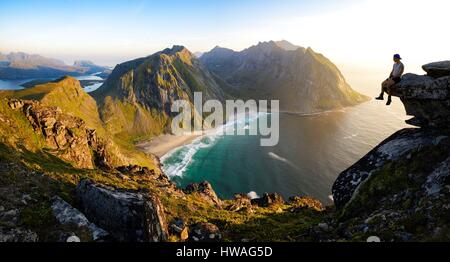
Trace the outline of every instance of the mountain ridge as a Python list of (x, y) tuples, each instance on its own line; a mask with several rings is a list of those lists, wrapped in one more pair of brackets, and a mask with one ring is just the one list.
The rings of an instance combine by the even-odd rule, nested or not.
[[(280, 99), (281, 110), (302, 113), (315, 113), (354, 105), (368, 100), (369, 98), (352, 90), (340, 71), (331, 61), (321, 54), (315, 52), (310, 48), (304, 48), (295, 46), (286, 41), (282, 42), (269, 41), (260, 43), (238, 52), (228, 49), (217, 47), (209, 52), (203, 54), (200, 60), (207, 68), (231, 87), (226, 91), (230, 92), (233, 96), (245, 99)], [(287, 50), (279, 45), (288, 46)]]
[[(139, 136), (156, 135), (168, 130), (172, 114), (170, 108), (174, 100), (183, 99), (193, 103), (193, 92), (203, 92), (204, 99), (216, 99), (223, 100), (224, 94), (216, 82), (208, 72), (204, 71), (197, 58), (183, 46), (174, 46), (145, 57), (136, 59), (117, 65), (105, 83), (98, 89), (90, 94), (98, 101), (102, 118), (105, 123), (116, 122), (123, 123), (123, 128), (115, 129), (114, 134), (123, 132)], [(135, 123), (132, 128), (125, 128), (125, 122)], [(141, 122), (146, 123), (147, 127), (142, 126)]]
[[(294, 196), (286, 201), (278, 193), (266, 193), (252, 200), (247, 194), (236, 194), (233, 199), (219, 199), (208, 182), (194, 183), (181, 190), (163, 172), (156, 158), (153, 167), (144, 167), (127, 162), (109, 162), (119, 157), (102, 140), (102, 135), (83, 119), (86, 115), (75, 110), (81, 101), (95, 106), (95, 101), (85, 93), (76, 79), (70, 77), (24, 90), (0, 92), (0, 189), (4, 196), (0, 200), (0, 239), (8, 241), (65, 241), (74, 235), (83, 241), (243, 241), (309, 241), (326, 242), (367, 241), (368, 237), (376, 235), (382, 241), (448, 241), (449, 235), (448, 218), (450, 214), (448, 205), (450, 164), (449, 104), (450, 68), (434, 65), (427, 69), (429, 76), (405, 75), (402, 82), (393, 87), (393, 95), (400, 97), (418, 127), (399, 130), (338, 176), (332, 189), (335, 206), (324, 207), (317, 199), (305, 196)], [(145, 71), (155, 65), (170, 69), (173, 61), (181, 62), (190, 54), (182, 51), (173, 53), (167, 52), (139, 62), (150, 63), (140, 69)], [(127, 72), (139, 73), (136, 67), (129, 67)], [(166, 87), (177, 88), (176, 81)], [(185, 63), (182, 68), (193, 70)], [(160, 74), (168, 71), (155, 70)], [(185, 60), (195, 65), (196, 61)], [(127, 158), (134, 160), (134, 154)]]

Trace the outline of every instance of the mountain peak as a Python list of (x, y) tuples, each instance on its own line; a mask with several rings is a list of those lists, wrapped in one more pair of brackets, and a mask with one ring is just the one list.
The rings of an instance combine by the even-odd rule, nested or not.
[(283, 49), (288, 51), (292, 51), (300, 49), (305, 50), (303, 47), (295, 45), (290, 42), (286, 40), (279, 40), (281, 41), (276, 41), (275, 44), (279, 47)]
[[(352, 90), (336, 66), (323, 56), (308, 49), (309, 54), (305, 56), (306, 49), (292, 44), (286, 40), (277, 42), (273, 41), (260, 42), (240, 52), (227, 52), (217, 48), (201, 57), (202, 64), (229, 86), (230, 93), (237, 97), (250, 97), (260, 99), (271, 99), (275, 97), (280, 100), (281, 110), (303, 113), (312, 113), (330, 110), (356, 104), (365, 101), (366, 97)], [(311, 72), (322, 72), (319, 74), (311, 74)]]
[(54, 81), (53, 82), (53, 83), (64, 84), (79, 85), (81, 87), (79, 80), (71, 76), (64, 76)]
[(167, 48), (161, 51), (160, 53), (162, 54), (171, 55), (175, 55), (177, 53), (184, 53), (191, 54), (191, 52), (185, 47), (181, 45), (175, 45), (171, 48)]

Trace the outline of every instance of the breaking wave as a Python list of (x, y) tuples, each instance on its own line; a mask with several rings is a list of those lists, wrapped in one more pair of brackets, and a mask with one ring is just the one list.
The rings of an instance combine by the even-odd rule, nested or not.
[(161, 158), (162, 168), (166, 175), (170, 177), (181, 177), (192, 162), (195, 155), (199, 150), (212, 147), (229, 131), (235, 131), (236, 127), (248, 130), (249, 128), (249, 123), (258, 119), (262, 115), (269, 114), (264, 111), (246, 118), (245, 115), (238, 115), (234, 121), (231, 121), (219, 127), (207, 131), (201, 136), (195, 139), (190, 143), (174, 149), (169, 152), (162, 157)]

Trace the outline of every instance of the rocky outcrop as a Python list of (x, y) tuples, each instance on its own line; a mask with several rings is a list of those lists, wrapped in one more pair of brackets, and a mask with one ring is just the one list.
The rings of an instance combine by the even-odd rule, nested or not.
[(414, 116), (408, 123), (416, 125), (421, 128), (407, 128), (397, 132), (382, 142), (360, 160), (339, 175), (332, 187), (333, 200), (339, 215), (334, 224), (339, 235), (347, 239), (357, 239), (364, 236), (377, 235), (384, 241), (438, 240), (447, 238), (450, 231), (448, 220), (450, 213), (450, 128), (450, 81), (449, 66), (447, 62), (439, 62), (422, 66), (429, 75), (423, 76), (406, 74), (401, 81), (391, 89), (393, 95), (399, 97), (405, 106), (407, 114)]
[(156, 195), (149, 193), (121, 190), (94, 183), (88, 180), (82, 180), (77, 187), (77, 195), (84, 214), (92, 221), (112, 234), (115, 240), (129, 242), (166, 241), (168, 236), (167, 227), (163, 206)]
[(429, 126), (433, 127), (450, 126), (450, 75), (437, 78), (434, 78), (430, 76), (422, 76), (411, 74), (407, 74), (403, 76), (402, 81), (393, 87), (392, 90), (393, 95), (399, 97), (403, 103), (407, 114), (415, 117), (407, 121), (407, 123), (418, 126), (423, 127)]
[(311, 209), (320, 212), (325, 210), (325, 208), (322, 203), (318, 200), (314, 198), (310, 197), (304, 197), (294, 196), (289, 199), (289, 203), (292, 207), (291, 212), (298, 212), (305, 209)]
[(136, 165), (129, 165), (127, 166), (123, 166), (116, 168), (120, 173), (120, 177), (125, 180), (135, 181), (139, 183), (153, 183), (157, 188), (174, 197), (183, 197), (184, 195), (183, 191), (177, 187), (175, 183), (168, 178), (164, 173), (155, 171), (155, 169), (149, 169), (148, 167), (144, 167)]
[(277, 193), (264, 193), (262, 197), (253, 199), (251, 201), (252, 204), (262, 207), (268, 207), (274, 205), (280, 204), (284, 204), (285, 202), (281, 195), (280, 195)]
[[(437, 147), (445, 147), (450, 142), (449, 138), (449, 134), (441, 131), (428, 129), (424, 130), (423, 129), (404, 129), (397, 132), (385, 140), (379, 145), (372, 150), (360, 160), (339, 175), (333, 185), (332, 191), (333, 195), (334, 203), (338, 208), (344, 207), (358, 191), (359, 187), (373, 176), (377, 174), (390, 163), (403, 160), (413, 161), (413, 155), (419, 152), (424, 152), (428, 150), (432, 150)], [(441, 153), (450, 154), (448, 150)]]
[(405, 74), (401, 82), (395, 85), (391, 90), (393, 95), (399, 97), (405, 106), (406, 114), (415, 116), (407, 122), (424, 128), (420, 129), (405, 129), (396, 133), (384, 141), (355, 164), (340, 174), (338, 178), (335, 182), (332, 189), (334, 201), (337, 207), (343, 207), (352, 197), (360, 185), (388, 163), (410, 156), (414, 152), (430, 148), (436, 147), (448, 140), (448, 135), (444, 128), (450, 126), (450, 72), (450, 66), (448, 62), (438, 62), (427, 64), (422, 67), (428, 72), (429, 76), (422, 76), (411, 74)]
[(423, 70), (427, 72), (427, 75), (432, 77), (437, 78), (450, 75), (450, 61), (441, 61), (439, 62), (435, 62), (427, 64), (422, 66)]
[[(348, 239), (365, 241), (367, 237), (375, 235), (383, 241), (433, 241), (448, 239), (449, 234), (448, 219), (450, 215), (450, 181), (449, 177), (450, 169), (450, 134), (437, 130), (406, 129), (401, 131), (383, 143), (374, 151), (370, 153), (349, 170), (341, 174), (338, 179), (340, 183), (333, 186), (333, 194), (337, 199), (336, 204), (339, 216), (334, 225), (340, 237)], [(343, 189), (344, 177), (348, 178), (347, 185), (354, 184), (348, 188), (351, 192), (353, 185), (359, 185), (352, 195), (339, 194), (339, 188)], [(380, 151), (391, 152), (390, 160), (378, 160)], [(366, 179), (360, 181), (360, 173), (368, 175)], [(347, 202), (343, 201), (343, 196), (349, 197)], [(408, 142), (411, 146), (405, 146)]]
[(222, 202), (218, 197), (215, 192), (210, 183), (206, 181), (199, 183), (193, 183), (188, 185), (183, 191), (187, 194), (199, 193), (197, 194), (202, 197), (205, 200), (218, 207), (221, 207), (222, 203)]
[(82, 119), (63, 113), (61, 109), (57, 107), (53, 107), (43, 106), (40, 102), (28, 100), (11, 99), (8, 103), (12, 110), (22, 110), (26, 118), (30, 123), (35, 132), (43, 136), (50, 153), (70, 163), (75, 167), (80, 168), (111, 167), (120, 157), (111, 150), (112, 146), (97, 137), (96, 130), (88, 128)]
[(227, 208), (227, 210), (235, 212), (242, 211), (252, 212), (252, 207), (251, 198), (246, 194), (235, 194), (233, 204)]
[(96, 241), (106, 237), (110, 234), (92, 223), (78, 210), (74, 208), (64, 200), (57, 196), (56, 195), (53, 199), (52, 207), (53, 213), (56, 218), (58, 222), (64, 225), (70, 224), (75, 225), (80, 228), (85, 228), (91, 232), (93, 241)]

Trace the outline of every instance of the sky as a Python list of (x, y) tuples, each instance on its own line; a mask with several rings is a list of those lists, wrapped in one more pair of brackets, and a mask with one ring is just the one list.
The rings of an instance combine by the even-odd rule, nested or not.
[(450, 0), (364, 0), (360, 1), (350, 0), (202, 0), (130, 0), (126, 1), (108, 0), (91, 1), (83, 0), (28, 0), (2, 1), (0, 3), (0, 52), (20, 51), (58, 58), (70, 63), (77, 59), (89, 59), (99, 64), (112, 66), (130, 59), (149, 55), (172, 45), (183, 45), (193, 52), (207, 51), (218, 45), (236, 50), (242, 50), (261, 41), (278, 40), (284, 39), (301, 46), (310, 47), (331, 59), (346, 74), (363, 78), (368, 71), (385, 76), (392, 65), (391, 57), (395, 53), (401, 53), (407, 71), (421, 73), (420, 65), (437, 60), (450, 60), (450, 40), (448, 16)]

